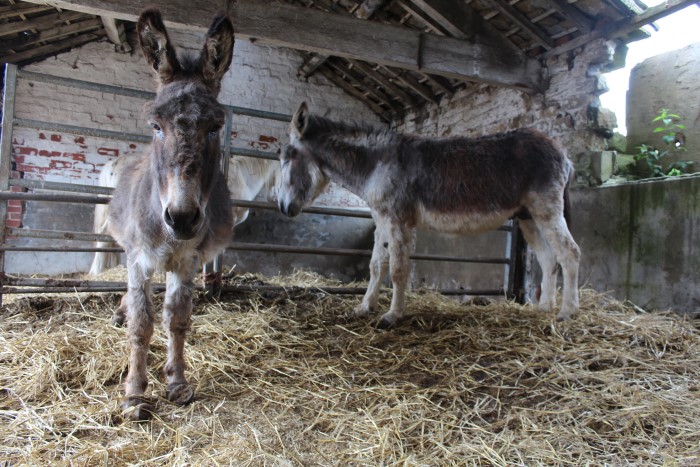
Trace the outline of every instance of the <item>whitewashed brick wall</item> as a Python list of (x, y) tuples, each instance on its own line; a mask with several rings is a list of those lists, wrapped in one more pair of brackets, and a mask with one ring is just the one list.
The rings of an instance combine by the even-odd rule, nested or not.
[[(306, 82), (295, 77), (303, 58), (291, 50), (261, 46), (238, 39), (235, 44), (233, 65), (223, 81), (220, 101), (225, 104), (291, 115), (302, 101), (307, 101), (313, 112), (381, 125), (379, 119), (366, 107), (321, 77), (313, 77)], [(97, 184), (100, 169), (108, 161), (117, 157), (142, 154), (148, 145), (124, 141), (107, 140), (86, 136), (16, 128), (13, 134), (13, 177), (85, 184)], [(16, 117), (143, 135), (149, 135), (151, 130), (142, 116), (144, 100), (20, 79), (16, 90)], [(28, 66), (26, 70), (64, 77), (155, 92), (155, 80), (138, 47), (130, 54), (117, 53), (111, 43), (104, 41), (90, 44)], [(287, 123), (234, 115), (232, 146), (250, 148), (276, 153), (287, 140)], [(365, 207), (363, 201), (338, 187), (332, 186), (317, 204)], [(200, 50), (203, 34), (170, 30), (171, 39), (180, 49)], [(34, 272), (33, 262), (24, 261), (21, 254), (8, 254), (7, 271)], [(10, 227), (43, 228), (24, 223), (25, 203), (13, 202)], [(37, 272), (75, 272), (75, 264), (66, 262), (66, 266), (52, 263), (50, 271), (44, 263)], [(91, 222), (82, 221), (79, 228), (74, 222), (69, 228), (58, 226), (59, 230), (91, 230)], [(131, 37), (132, 44), (136, 44), (135, 37)]]

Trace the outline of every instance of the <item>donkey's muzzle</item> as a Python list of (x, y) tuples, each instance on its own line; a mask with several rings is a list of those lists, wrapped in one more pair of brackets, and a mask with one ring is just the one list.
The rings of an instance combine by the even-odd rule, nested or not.
[(301, 204), (293, 202), (291, 203), (286, 203), (281, 200), (278, 203), (278, 207), (283, 214), (288, 217), (295, 217), (300, 213), (301, 209)]
[(181, 240), (187, 240), (193, 238), (197, 233), (199, 229), (201, 216), (200, 210), (197, 208), (190, 210), (173, 210), (169, 208), (166, 208), (163, 213), (163, 218), (165, 223), (169, 228), (175, 238)]

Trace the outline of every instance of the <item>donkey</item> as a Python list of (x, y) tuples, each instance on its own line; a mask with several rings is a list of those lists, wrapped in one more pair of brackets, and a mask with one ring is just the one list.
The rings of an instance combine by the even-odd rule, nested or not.
[[(250, 201), (262, 194), (269, 201), (276, 198), (276, 188), (279, 177), (279, 163), (269, 160), (246, 157), (235, 157), (231, 165), (230, 170), (232, 179), (230, 183), (230, 190), (232, 198)], [(132, 156), (124, 156), (105, 163), (99, 177), (99, 185), (106, 187), (115, 187), (127, 159)], [(119, 253), (111, 252), (96, 252), (89, 272), (90, 275), (97, 275), (109, 268), (114, 267), (119, 264)], [(108, 232), (108, 217), (109, 213), (108, 204), (99, 204), (95, 206), (94, 219), (94, 232), (103, 234)], [(237, 206), (233, 208), (234, 227), (247, 219), (250, 209)], [(97, 247), (109, 247), (114, 245), (108, 242), (98, 242)]]
[(320, 194), (331, 180), (364, 199), (370, 208), (376, 225), (368, 288), (361, 303), (352, 312), (353, 317), (372, 313), (377, 304), (380, 286), (389, 265), (393, 289), (390, 310), (381, 317), (378, 326), (383, 329), (394, 325), (402, 316), (409, 269), (409, 249), (414, 228), (421, 226), (448, 233), (476, 233), (496, 228), (509, 218), (516, 216), (524, 236), (535, 252), (543, 272), (542, 292), (539, 307), (549, 311), (555, 304), (558, 264), (563, 271), (563, 299), (557, 320), (569, 320), (578, 309), (578, 267), (580, 252), (566, 225), (569, 212), (568, 191), (573, 175), (573, 166), (560, 147), (544, 135), (534, 130), (524, 129), (477, 138), (428, 138), (376, 130), (336, 122), (310, 114), (306, 103), (302, 103), (291, 121), (288, 143), (280, 154), (282, 174), (278, 195), (279, 209), (287, 216), (296, 216)]
[(167, 385), (166, 398), (179, 405), (193, 401), (194, 391), (185, 378), (184, 344), (192, 309), (193, 279), (201, 264), (210, 260), (229, 243), (233, 224), (229, 192), (220, 168), (220, 130), (224, 123), (225, 111), (217, 101), (222, 78), (231, 64), (235, 33), (231, 21), (225, 16), (216, 17), (205, 37), (203, 49), (196, 55), (176, 54), (159, 12), (153, 8), (142, 11), (137, 23), (137, 33), (140, 46), (150, 67), (154, 70), (158, 84), (156, 98), (144, 107), (154, 134), (151, 149), (145, 158), (129, 158), (120, 176), (110, 204), (109, 231), (126, 252), (128, 277), (126, 302), (130, 351), (129, 365), (122, 408), (126, 419), (143, 420), (152, 416), (154, 408), (144, 394), (148, 383), (147, 356), (154, 325), (154, 313), (151, 297), (151, 278), (155, 270), (166, 270), (166, 289), (162, 322), (168, 338), (166, 363), (164, 369)]

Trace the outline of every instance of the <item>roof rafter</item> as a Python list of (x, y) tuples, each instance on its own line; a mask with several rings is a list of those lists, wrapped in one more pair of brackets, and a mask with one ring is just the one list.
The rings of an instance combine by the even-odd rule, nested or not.
[[(237, 37), (255, 39), (266, 45), (281, 46), (318, 53), (368, 61), (374, 63), (464, 80), (469, 80), (523, 89), (540, 90), (544, 88), (543, 70), (539, 62), (520, 53), (505, 49), (486, 41), (476, 43), (426, 34), (404, 28), (282, 3), (257, 0), (239, 0), (230, 7)], [(218, 11), (221, 5), (205, 0), (190, 0), (186, 9), (181, 3), (162, 0), (153, 0), (150, 5), (161, 9), (168, 25), (190, 30), (202, 31), (209, 27), (211, 19)], [(44, 0), (43, 2), (57, 7), (134, 21), (142, 9), (142, 2), (134, 0)]]

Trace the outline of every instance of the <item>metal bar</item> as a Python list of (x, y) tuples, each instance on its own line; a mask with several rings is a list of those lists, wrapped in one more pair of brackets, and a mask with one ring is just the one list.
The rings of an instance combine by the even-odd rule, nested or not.
[(4, 245), (0, 245), (0, 251), (23, 252), (92, 252), (121, 253), (125, 251), (118, 247), (77, 247), (55, 246), (24, 246)]
[[(344, 256), (360, 256), (371, 257), (372, 250), (347, 249), (316, 247), (308, 247), (281, 245), (234, 242), (226, 248), (229, 250), (240, 251), (249, 251), (272, 252), (302, 254), (333, 255)], [(412, 254), (408, 257), (414, 260), (456, 262), (488, 264), (507, 264), (508, 258), (489, 258), (459, 257), (444, 255), (418, 254)]]
[(14, 126), (56, 132), (60, 132), (88, 136), (97, 137), (105, 139), (146, 143), (152, 142), (152, 136), (148, 135), (140, 135), (131, 133), (88, 128), (79, 126), (34, 120), (32, 119), (15, 119)]
[(110, 195), (112, 194), (114, 188), (100, 186), (46, 181), (42, 180), (24, 179), (10, 179), (9, 184), (11, 186), (18, 186), (26, 188), (51, 190), (58, 191), (80, 192), (84, 193)]
[[(101, 92), (105, 92), (113, 94), (150, 100), (154, 98), (156, 94), (153, 92), (118, 86), (110, 85), (54, 76), (40, 73), (21, 70), (18, 75), (21, 78), (33, 81)], [(264, 111), (242, 107), (226, 105), (222, 104), (224, 108), (228, 109), (234, 114), (257, 118), (287, 122), (291, 121), (291, 115)]]
[[(358, 256), (371, 257), (371, 250), (307, 247), (271, 244), (261, 244), (233, 242), (226, 249), (234, 251), (251, 251), (305, 254), (312, 254), (346, 256)], [(114, 241), (109, 235), (81, 232), (74, 232), (33, 229), (7, 229), (7, 235), (21, 237), (84, 241)], [(411, 254), (409, 259), (424, 261), (436, 261), (491, 264), (505, 264), (508, 260), (504, 258), (489, 258), (459, 257), (444, 255), (418, 254)]]
[(54, 231), (38, 229), (6, 228), (4, 233), (9, 236), (32, 238), (37, 238), (63, 240), (88, 241), (91, 242), (112, 242), (115, 240), (109, 235), (84, 232)]
[[(11, 286), (32, 287), (42, 287), (35, 290), (27, 289), (28, 292), (45, 293), (46, 287), (50, 287), (57, 292), (71, 293), (77, 291), (94, 292), (100, 289), (108, 289), (108, 291), (124, 291), (128, 288), (126, 282), (106, 281), (95, 281), (75, 279), (42, 279), (22, 278), (7, 276), (4, 283)], [(300, 287), (294, 286), (290, 287), (271, 285), (233, 284), (227, 284), (222, 286), (221, 292), (284, 292), (288, 293), (311, 292), (320, 292), (330, 294), (362, 294), (366, 293), (366, 287)], [(429, 289), (445, 295), (503, 295), (504, 291), (500, 289)], [(155, 290), (165, 290), (165, 285), (157, 282), (150, 287)], [(203, 285), (196, 285), (195, 289), (204, 291)]]
[[(2, 118), (0, 140), (0, 190), (8, 190), (11, 168), (12, 139), (14, 114), (16, 92), (17, 66), (7, 62), (5, 70), (2, 111)], [(6, 217), (8, 214), (8, 204), (5, 199), (0, 202), (0, 244), (5, 244), (5, 239)], [(4, 275), (4, 266), (5, 260), (4, 253), (0, 251), (0, 274)], [(2, 305), (2, 293), (0, 293), (0, 305)]]
[(82, 195), (76, 194), (76, 195), (53, 193), (18, 193), (14, 192), (0, 191), (0, 200), (5, 200), (14, 199), (28, 201), (42, 201), (59, 202), (72, 203), (95, 204), (109, 204), (111, 197), (102, 196)]

